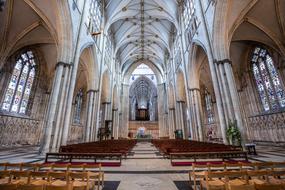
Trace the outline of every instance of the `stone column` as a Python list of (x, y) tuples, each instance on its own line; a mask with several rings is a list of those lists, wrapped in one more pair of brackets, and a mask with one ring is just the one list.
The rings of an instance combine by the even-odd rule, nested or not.
[(97, 128), (98, 120), (99, 104), (99, 90), (94, 90), (93, 100), (92, 115), (90, 127), (90, 141), (96, 141), (97, 137)]
[(191, 128), (190, 129), (191, 135), (191, 139), (196, 140), (198, 140), (198, 133), (196, 127), (195, 127), (197, 122), (195, 110), (195, 106), (194, 95), (193, 90), (189, 89), (188, 88), (189, 93), (188, 91), (189, 101), (189, 117), (191, 118), (190, 120), (190, 124)]
[(109, 121), (113, 118), (110, 118), (111, 102), (104, 102), (102, 103), (103, 109), (103, 113), (101, 125), (100, 127), (105, 127), (105, 121)]
[(64, 96), (64, 100), (63, 104), (62, 115), (61, 124), (59, 132), (59, 138), (57, 143), (57, 147), (58, 149), (61, 145), (62, 140), (63, 124), (65, 117), (66, 105), (67, 103), (68, 91), (70, 84), (71, 77), (71, 73), (73, 66), (74, 65), (70, 64), (69, 67), (67, 79), (66, 86), (66, 88)]
[(189, 94), (192, 96), (189, 98), (191, 103), (190, 106), (190, 108), (192, 116), (192, 130), (194, 134), (192, 134), (194, 139), (198, 140), (203, 141), (203, 122), (203, 118), (202, 113), (203, 113), (202, 109), (201, 100), (200, 89), (196, 88), (191, 88), (193, 89), (189, 89)]
[(129, 85), (127, 84), (122, 84), (122, 92), (121, 96), (122, 115), (121, 117), (122, 119), (120, 123), (120, 126), (122, 134), (121, 134), (124, 138), (128, 137), (129, 118)]
[[(223, 91), (221, 85), (222, 85), (220, 81), (221, 81), (219, 77), (218, 66), (213, 61), (210, 65), (214, 71), (210, 71), (214, 73), (212, 73), (212, 78), (214, 89), (215, 94), (216, 98), (218, 115), (220, 123), (220, 127), (223, 140), (224, 145), (225, 144), (228, 144), (227, 135), (226, 137), (227, 121), (227, 117), (225, 114), (226, 110), (225, 106), (223, 102), (222, 95), (223, 97)], [(209, 62), (212, 61), (209, 56)]]
[(58, 144), (60, 144), (57, 142), (61, 140), (61, 133), (62, 119), (64, 116), (63, 107), (64, 109), (64, 103), (67, 87), (67, 83), (69, 75), (70, 67), (71, 66), (66, 64), (64, 68), (64, 74), (63, 81), (61, 86), (61, 90), (60, 99), (58, 105), (58, 109), (56, 121), (56, 124), (54, 132), (54, 136), (52, 146), (52, 151), (57, 151), (58, 147), (59, 148)]
[(56, 66), (56, 69), (53, 84), (52, 90), (49, 102), (49, 108), (47, 114), (46, 112), (47, 116), (44, 126), (44, 134), (42, 143), (40, 151), (41, 153), (45, 153), (50, 151), (51, 143), (51, 138), (52, 132), (54, 125), (56, 111), (59, 95), (63, 70), (65, 63), (61, 62), (58, 62)]
[(224, 99), (222, 99), (224, 107), (225, 112), (226, 122), (228, 124), (230, 120), (233, 120), (233, 115), (232, 104), (229, 95), (229, 88), (227, 80), (225, 74), (224, 66), (223, 62), (219, 61), (218, 63), (217, 61), (217, 67), (219, 70), (220, 76), (220, 80), (221, 88)]
[(244, 128), (242, 119), (240, 106), (239, 99), (236, 86), (235, 80), (232, 68), (231, 61), (229, 60), (223, 60), (225, 69), (226, 76), (228, 83), (229, 89), (233, 107), (234, 114), (237, 121), (237, 124), (241, 133), (243, 143), (247, 141), (247, 136), (246, 131)]
[(164, 120), (164, 97), (166, 93), (165, 94), (164, 87), (164, 83), (160, 84), (158, 84), (157, 87), (157, 100), (158, 116), (159, 133), (159, 137), (164, 137), (165, 135), (165, 128), (163, 120)]
[(86, 142), (90, 142), (91, 138), (91, 131), (92, 125), (91, 127), (92, 121), (92, 117), (94, 109), (94, 96), (95, 90), (88, 90), (87, 93), (87, 104), (86, 108), (87, 110), (87, 114), (85, 130), (85, 136), (84, 134), (85, 140)]
[(182, 129), (183, 135), (185, 139), (187, 136), (185, 129), (184, 117), (183, 104), (186, 102), (182, 101), (176, 101), (176, 103), (177, 107), (176, 105), (177, 113), (176, 118), (178, 121), (178, 127), (177, 125), (176, 129)]
[(174, 138), (175, 124), (175, 108), (169, 108), (169, 115), (168, 113), (169, 117), (169, 136), (172, 140)]
[(119, 116), (118, 108), (117, 108), (112, 110), (113, 112), (113, 117), (112, 122), (113, 120), (112, 126), (113, 124), (112, 132), (112, 136), (115, 138), (113, 139), (118, 139), (119, 133), (118, 129), (119, 130), (118, 124)]
[(165, 111), (164, 116), (164, 120), (165, 132), (165, 136), (168, 137), (169, 137), (170, 133), (169, 135), (169, 129), (168, 116), (168, 112)]
[(196, 106), (195, 107), (197, 111), (196, 110), (197, 116), (198, 132), (199, 140), (202, 141), (204, 140), (203, 127), (203, 113), (201, 99), (200, 89), (195, 89), (194, 91), (194, 95), (196, 104), (195, 104)]

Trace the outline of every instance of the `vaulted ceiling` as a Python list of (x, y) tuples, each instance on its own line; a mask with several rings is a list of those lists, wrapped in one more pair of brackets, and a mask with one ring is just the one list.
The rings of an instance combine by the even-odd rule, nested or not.
[(140, 60), (146, 60), (150, 61), (160, 68), (164, 68), (165, 59), (170, 53), (170, 46), (178, 27), (178, 4), (176, 0), (106, 0), (105, 8), (107, 17), (107, 23), (105, 28), (114, 39), (115, 45), (115, 51), (116, 57), (120, 62), (121, 69), (127, 68), (132, 64)]

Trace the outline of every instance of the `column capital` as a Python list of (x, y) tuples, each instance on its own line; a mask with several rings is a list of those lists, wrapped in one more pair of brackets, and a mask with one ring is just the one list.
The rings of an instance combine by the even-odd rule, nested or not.
[(89, 89), (86, 93), (88, 94), (92, 92), (96, 93), (95, 92), (97, 91), (93, 89)]
[(200, 89), (198, 88), (188, 88), (188, 91), (200, 91)]
[(229, 59), (225, 59), (221, 60), (214, 60), (214, 64), (215, 63), (218, 65), (227, 63), (231, 65), (232, 63), (233, 62)]
[(175, 110), (174, 106), (173, 108), (169, 108), (169, 110)]
[(176, 100), (177, 103), (185, 103), (185, 101), (181, 100)]
[(114, 109), (111, 110), (113, 111), (118, 111), (118, 108), (114, 108)]
[(232, 65), (232, 61), (229, 59), (225, 59), (221, 61), (225, 64), (226, 63), (227, 63), (231, 65)]
[(102, 102), (102, 104), (111, 104), (111, 102)]
[(60, 61), (59, 63), (58, 61), (55, 67), (56, 68), (59, 66), (66, 66), (70, 65), (70, 64), (63, 62)]

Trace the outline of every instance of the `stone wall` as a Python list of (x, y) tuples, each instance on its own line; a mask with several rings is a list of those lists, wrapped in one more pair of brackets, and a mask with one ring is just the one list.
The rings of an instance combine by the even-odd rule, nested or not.
[(42, 133), (42, 126), (40, 121), (38, 120), (33, 119), (16, 117), (12, 116), (0, 115), (0, 145), (4, 146), (25, 145), (39, 145)]
[(248, 138), (253, 141), (273, 142), (278, 143), (285, 143), (285, 112), (280, 112), (282, 113), (267, 114), (250, 117), (248, 119)]
[(83, 137), (84, 127), (81, 125), (71, 125), (68, 137), (68, 144), (74, 143), (78, 143), (83, 142)]

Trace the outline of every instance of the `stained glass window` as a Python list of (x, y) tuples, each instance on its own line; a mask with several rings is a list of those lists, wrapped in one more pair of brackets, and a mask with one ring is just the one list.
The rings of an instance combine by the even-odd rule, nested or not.
[(189, 24), (190, 26), (190, 21), (193, 16), (195, 11), (194, 6), (194, 1), (192, 0), (186, 0), (184, 1), (183, 12), (183, 19), (185, 28), (188, 28)]
[(256, 47), (253, 53), (251, 61), (252, 63), (253, 74), (256, 82), (257, 88), (259, 95), (264, 111), (268, 112), (269, 111), (277, 111), (281, 109), (281, 108), (285, 108), (285, 94), (284, 89), (281, 83), (279, 78), (278, 73), (274, 65), (272, 57), (269, 54), (267, 50), (260, 47)]
[(73, 122), (77, 124), (79, 124), (81, 120), (81, 116), (82, 102), (83, 93), (82, 89), (80, 89), (77, 94), (76, 96), (75, 103), (74, 118)]
[(195, 14), (195, 9), (194, 0), (184, 0), (183, 9), (183, 13), (182, 15), (185, 32), (186, 40), (186, 44), (187, 48), (189, 47), (190, 43), (196, 32), (198, 27), (198, 20)]
[(214, 116), (213, 107), (211, 94), (206, 90), (205, 93), (205, 100), (206, 110), (207, 120), (208, 124), (210, 124), (214, 122)]
[(21, 54), (19, 58), (17, 60), (13, 70), (12, 75), (5, 93), (4, 100), (2, 104), (2, 110), (14, 113), (26, 114), (26, 112), (33, 83), (36, 73), (36, 64), (34, 58), (33, 52), (32, 51), (28, 51), (26, 52)]
[[(87, 17), (85, 18), (87, 19), (86, 22), (88, 26), (90, 33), (96, 33), (100, 32), (101, 28), (102, 18), (102, 4), (101, 0), (91, 0), (90, 3), (89, 12)], [(96, 36), (93, 36), (96, 42), (98, 42), (100, 38), (99, 37), (98, 39), (99, 35), (94, 35)]]

